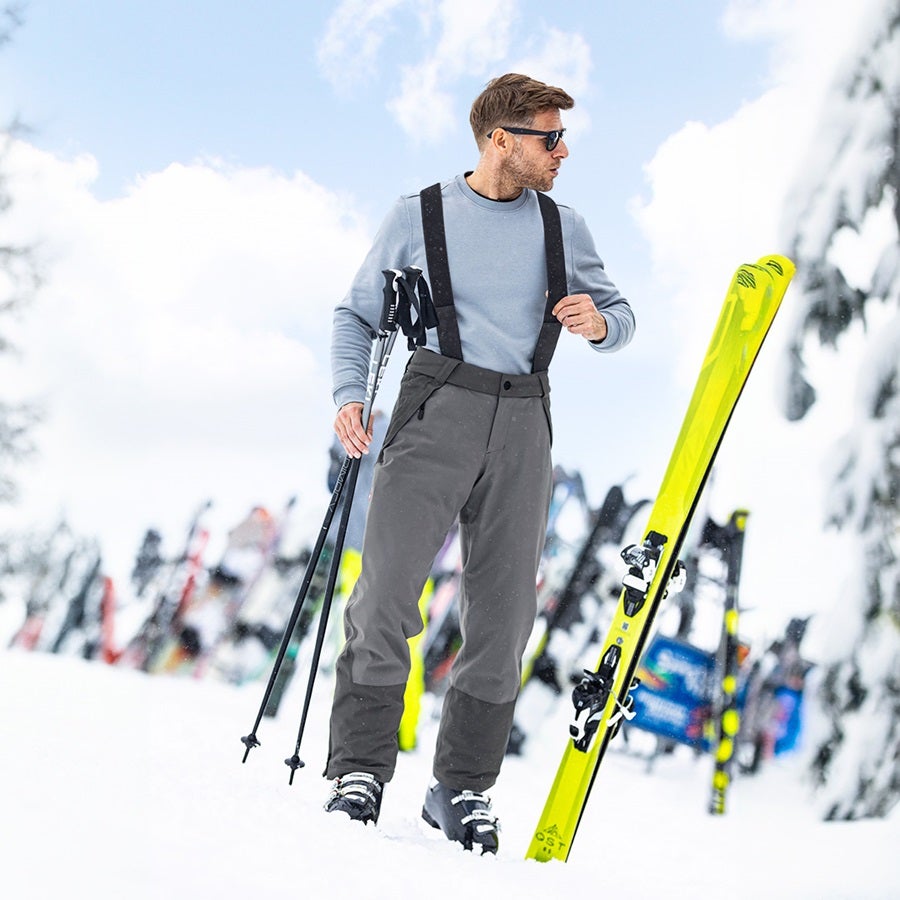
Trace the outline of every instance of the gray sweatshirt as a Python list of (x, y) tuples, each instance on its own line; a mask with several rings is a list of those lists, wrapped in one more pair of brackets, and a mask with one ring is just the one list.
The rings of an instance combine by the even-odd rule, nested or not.
[[(491, 201), (471, 190), (463, 174), (441, 184), (449, 266), (464, 361), (506, 374), (529, 374), (546, 303), (547, 280), (542, 218), (535, 192), (526, 189), (512, 201)], [(380, 319), (385, 281), (382, 270), (413, 265), (422, 268), (428, 282), (419, 193), (400, 197), (385, 219), (345, 298), (335, 307), (332, 343), (333, 396), (337, 406), (364, 399), (371, 346)], [(585, 343), (599, 352), (610, 352), (625, 347), (635, 332), (632, 309), (608, 277), (583, 218), (570, 207), (559, 205), (566, 259), (568, 294), (588, 293), (607, 321), (608, 335), (601, 343)], [(436, 330), (429, 331), (427, 348), (440, 353)]]

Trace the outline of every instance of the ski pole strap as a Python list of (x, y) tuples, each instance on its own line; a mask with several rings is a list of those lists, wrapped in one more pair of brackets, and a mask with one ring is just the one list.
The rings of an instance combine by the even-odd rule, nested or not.
[(426, 330), (438, 327), (438, 318), (434, 303), (421, 269), (414, 266), (408, 266), (403, 269), (402, 276), (398, 282), (400, 297), (398, 315), (400, 328), (407, 337), (409, 350), (414, 350), (418, 347), (424, 347), (427, 341)]
[(554, 353), (561, 329), (561, 323), (553, 316), (552, 311), (557, 302), (568, 294), (563, 241), (560, 215), (556, 203), (544, 193), (537, 192), (544, 228), (545, 251), (548, 282), (548, 293), (544, 316), (533, 358), (532, 372), (547, 371)]
[(436, 311), (426, 282), (421, 269), (415, 266), (407, 266), (403, 270), (391, 269), (382, 270), (386, 280), (384, 291), (384, 303), (379, 328), (379, 334), (385, 335), (400, 328), (408, 340), (408, 349), (413, 350), (425, 346), (427, 339), (426, 330), (436, 327), (438, 323)]
[(438, 320), (438, 336), (441, 355), (460, 360), (463, 358), (458, 325), (454, 303), (448, 259), (440, 182), (421, 191), (420, 198), (426, 256), (434, 305)]

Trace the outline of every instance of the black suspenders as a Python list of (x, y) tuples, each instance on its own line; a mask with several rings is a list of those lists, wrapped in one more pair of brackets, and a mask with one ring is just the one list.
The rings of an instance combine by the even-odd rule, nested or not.
[(441, 354), (456, 359), (462, 359), (462, 352), (449, 269), (442, 204), (441, 185), (437, 183), (421, 191), (420, 198), (426, 255), (432, 298), (438, 316), (438, 335)]
[(540, 330), (533, 361), (532, 372), (547, 371), (554, 353), (562, 324), (552, 315), (552, 311), (557, 302), (568, 294), (564, 251), (559, 210), (555, 202), (543, 193), (538, 192), (537, 196), (541, 211), (544, 227), (545, 250), (548, 279), (548, 296), (542, 325)]
[[(462, 353), (449, 270), (442, 205), (441, 185), (437, 183), (421, 191), (420, 196), (426, 256), (432, 297), (438, 316), (438, 336), (442, 355), (462, 360)], [(545, 249), (548, 278), (548, 298), (533, 360), (532, 372), (546, 371), (549, 367), (562, 326), (551, 313), (555, 304), (568, 293), (566, 279), (565, 260), (559, 211), (554, 201), (541, 192), (537, 192), (544, 228)]]

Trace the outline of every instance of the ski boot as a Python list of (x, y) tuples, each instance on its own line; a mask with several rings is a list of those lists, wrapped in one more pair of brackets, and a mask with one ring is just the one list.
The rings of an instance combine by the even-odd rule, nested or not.
[(434, 779), (427, 791), (421, 817), (432, 827), (443, 831), (447, 838), (462, 844), (467, 851), (478, 847), (482, 854), (496, 854), (499, 846), (498, 834), (500, 827), (498, 820), (492, 813), (490, 799), (485, 795), (474, 791), (450, 789)]
[(324, 809), (329, 812), (345, 812), (351, 819), (368, 824), (376, 824), (379, 816), (384, 784), (370, 774), (361, 772), (353, 772), (335, 779), (332, 790)]

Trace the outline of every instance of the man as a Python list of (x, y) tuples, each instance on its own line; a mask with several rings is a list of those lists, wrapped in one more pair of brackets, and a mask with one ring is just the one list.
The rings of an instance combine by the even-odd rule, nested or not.
[(465, 847), (496, 853), (498, 824), (484, 791), (495, 783), (507, 744), (520, 678), (521, 658), (536, 615), (536, 574), (544, 539), (551, 486), (549, 386), (546, 369), (561, 327), (599, 353), (617, 350), (629, 342), (635, 325), (631, 309), (607, 276), (582, 217), (546, 198), (568, 153), (560, 114), (575, 104), (567, 92), (519, 74), (507, 74), (491, 81), (474, 103), (469, 117), (480, 155), (476, 170), (399, 200), (383, 224), (349, 292), (335, 310), (332, 355), (337, 436), (348, 453), (360, 458), (372, 441), (360, 420), (370, 349), (380, 315), (385, 268), (422, 267), (438, 308), (439, 329), (410, 359), (377, 464), (363, 548), (362, 572), (345, 611), (346, 644), (337, 666), (326, 776), (336, 780), (326, 808), (367, 823), (377, 821), (384, 785), (393, 775), (408, 666), (407, 639), (423, 628), (416, 602), (434, 557), (458, 515), (464, 564), (459, 602), (463, 643), (453, 666), (438, 733), (433, 772), (421, 816)]

